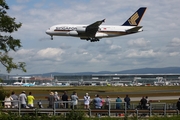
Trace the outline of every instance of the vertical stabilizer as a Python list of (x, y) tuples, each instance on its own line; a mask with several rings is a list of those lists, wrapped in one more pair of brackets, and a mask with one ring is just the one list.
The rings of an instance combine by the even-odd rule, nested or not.
[(121, 26), (138, 26), (147, 8), (148, 7), (143, 7), (139, 8), (127, 21)]

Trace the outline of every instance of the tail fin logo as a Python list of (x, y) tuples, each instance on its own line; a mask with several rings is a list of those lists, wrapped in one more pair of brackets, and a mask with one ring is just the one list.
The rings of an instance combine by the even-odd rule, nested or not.
[(128, 21), (130, 25), (135, 25), (136, 26), (137, 25), (136, 21), (139, 17), (138, 13), (137, 12), (132, 16), (131, 17)]

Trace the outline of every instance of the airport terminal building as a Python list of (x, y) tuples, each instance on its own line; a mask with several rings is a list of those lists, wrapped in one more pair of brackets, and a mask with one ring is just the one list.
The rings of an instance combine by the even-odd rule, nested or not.
[(55, 75), (51, 77), (46, 77), (22, 76), (0, 76), (3, 80), (3, 82), (7, 84), (8, 85), (13, 85), (13, 83), (23, 81), (23, 83), (31, 83), (36, 82), (36, 85), (57, 86), (66, 85), (64, 86), (75, 85), (104, 85), (123, 86), (131, 86), (150, 85), (155, 85), (159, 86), (166, 85), (179, 85), (180, 83), (180, 74), (61, 74), (59, 75)]
[(163, 84), (161, 85), (172, 83), (180, 83), (180, 74), (94, 74), (90, 75), (58, 75), (54, 76), (54, 80), (57, 82), (67, 83), (65, 82), (67, 82), (71, 84), (96, 84), (97, 85), (101, 84), (105, 84), (107, 83), (113, 85), (111, 84), (122, 85), (128, 85), (149, 84)]

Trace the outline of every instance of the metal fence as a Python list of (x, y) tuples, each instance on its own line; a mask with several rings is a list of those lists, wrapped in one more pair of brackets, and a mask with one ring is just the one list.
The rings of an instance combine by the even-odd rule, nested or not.
[[(4, 112), (18, 113), (20, 115), (25, 113), (46, 114), (57, 115), (63, 113), (65, 113), (64, 116), (65, 114), (71, 112), (73, 108), (75, 112), (76, 111), (81, 111), (87, 114), (89, 117), (97, 115), (97, 113), (101, 114), (102, 115), (111, 117), (112, 116), (126, 116), (130, 115), (137, 116), (145, 115), (143, 114), (150, 116), (157, 115), (161, 115), (165, 116), (168, 114), (180, 115), (179, 114), (179, 110), (177, 110), (175, 105), (174, 104), (160, 103), (161, 102), (155, 103), (150, 103), (148, 108), (146, 109), (142, 109), (138, 107), (138, 104), (131, 104), (127, 109), (126, 102), (109, 102), (109, 103), (107, 108), (104, 107), (100, 109), (95, 109), (94, 104), (90, 104), (90, 108), (88, 109), (84, 109), (84, 106), (83, 101), (79, 101), (77, 107), (74, 106), (72, 101), (58, 101), (54, 102), (54, 104), (52, 108), (48, 108), (48, 101), (41, 101), (42, 103), (38, 102), (40, 101), (37, 102), (38, 104), (35, 104), (35, 107), (29, 108), (21, 108), (20, 101), (15, 100), (11, 101), (4, 101), (1, 103), (8, 102), (18, 102), (18, 107), (16, 108), (1, 108), (1, 111)], [(116, 105), (118, 104), (121, 106), (117, 109)], [(42, 104), (43, 108), (38, 105), (41, 104)]]

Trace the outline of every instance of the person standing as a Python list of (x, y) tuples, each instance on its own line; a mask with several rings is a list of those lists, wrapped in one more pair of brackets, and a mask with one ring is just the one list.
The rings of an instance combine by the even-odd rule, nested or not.
[[(95, 109), (101, 109), (102, 105), (101, 107), (102, 101), (103, 100), (99, 97), (99, 93), (98, 95), (97, 93), (96, 98), (94, 98), (93, 102), (95, 106)], [(98, 113), (96, 113), (98, 117), (102, 116)]]
[(71, 94), (71, 98), (72, 104), (71, 106), (72, 110), (74, 106), (74, 109), (77, 109), (78, 99), (77, 93), (75, 92), (73, 92), (72, 96)]
[(105, 100), (105, 109), (109, 109), (110, 99), (108, 95)]
[(12, 104), (12, 108), (18, 108), (18, 97), (15, 93), (14, 90), (11, 94), (12, 100), (13, 98)]
[(146, 109), (147, 100), (146, 100), (144, 96), (143, 96), (141, 100), (140, 101), (141, 109)]
[(35, 99), (33, 95), (32, 96), (32, 92), (29, 92), (29, 95), (27, 96), (28, 106), (29, 107), (31, 108), (34, 107), (34, 101)]
[[(118, 96), (116, 100), (116, 109), (120, 109), (121, 107), (121, 103), (122, 101), (120, 97)], [(119, 113), (116, 113), (116, 115), (117, 117)]]
[(84, 107), (85, 109), (89, 109), (90, 99), (90, 95), (89, 97), (87, 92), (86, 95), (84, 97)]
[(120, 105), (121, 107), (121, 102), (122, 102), (121, 98), (118, 96), (116, 100), (116, 109), (120, 109), (121, 108)]
[(149, 101), (148, 96), (146, 96), (145, 99), (147, 100), (146, 107), (148, 110), (150, 105)]
[(101, 107), (102, 110), (105, 102), (105, 101), (102, 97), (100, 97), (101, 101), (100, 105)]
[(66, 102), (64, 104), (63, 102), (64, 108), (68, 108), (68, 96), (66, 91), (64, 91), (64, 94), (62, 96), (62, 101)]
[(5, 95), (4, 104), (5, 108), (10, 108), (11, 106), (11, 102), (13, 99), (8, 92), (6, 96)]
[[(58, 92), (55, 92), (54, 94), (54, 98), (55, 102), (56, 102), (60, 100), (60, 97), (58, 96)], [(55, 108), (59, 108), (59, 103), (55, 103)]]
[(27, 98), (25, 92), (26, 91), (21, 91), (23, 92), (19, 95), (19, 99), (21, 104), (21, 108), (26, 108), (26, 104)]
[(50, 96), (49, 94), (48, 99), (49, 103), (48, 108), (53, 108), (54, 106), (54, 100), (55, 102), (54, 93), (52, 92), (50, 92)]
[(128, 95), (126, 95), (125, 99), (124, 97), (124, 102), (126, 102), (126, 108), (129, 109), (130, 107), (130, 99)]
[(176, 104), (177, 109), (180, 110), (180, 97)]
[(101, 104), (102, 100), (97, 93), (96, 98), (94, 98), (93, 102), (94, 104), (96, 109), (101, 109)]

